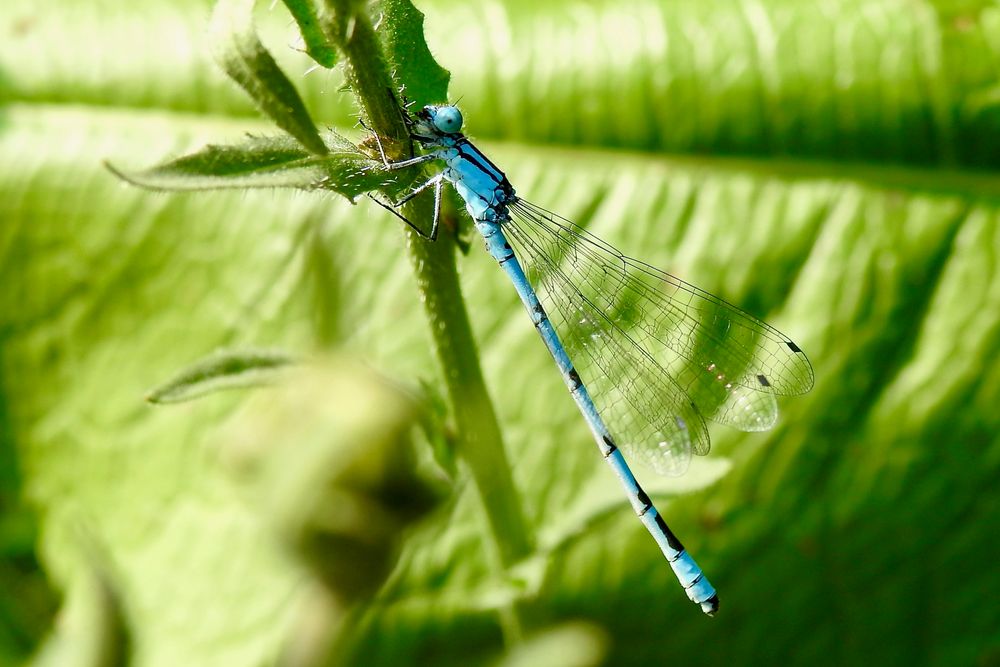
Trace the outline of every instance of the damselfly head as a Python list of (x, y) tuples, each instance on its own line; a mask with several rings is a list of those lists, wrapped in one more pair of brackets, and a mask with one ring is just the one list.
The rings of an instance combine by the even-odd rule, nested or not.
[(427, 105), (416, 114), (416, 120), (414, 124), (414, 136), (419, 139), (423, 137), (428, 138), (435, 136), (456, 134), (460, 132), (463, 124), (463, 118), (459, 109), (452, 105)]

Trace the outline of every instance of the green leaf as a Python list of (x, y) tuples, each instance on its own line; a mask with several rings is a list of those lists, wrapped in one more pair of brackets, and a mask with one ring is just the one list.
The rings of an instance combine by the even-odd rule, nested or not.
[(323, 360), (289, 374), (282, 384), (247, 401), (227, 435), (223, 455), (251, 494), (257, 513), (294, 549), (315, 577), (341, 605), (368, 599), (384, 583), (398, 555), (403, 531), (433, 508), (434, 495), (414, 471), (408, 434), (416, 416), (413, 404), (397, 388), (350, 359)]
[(395, 80), (408, 83), (403, 94), (418, 109), (425, 105), (446, 103), (450, 73), (439, 65), (428, 49), (424, 33), (424, 14), (417, 10), (409, 0), (378, 0), (373, 7), (372, 13), (379, 18), (376, 31)]
[(330, 69), (336, 64), (336, 51), (329, 43), (321, 28), (317, 12), (313, 0), (282, 0), (295, 20), (306, 46), (306, 53), (321, 66)]
[(211, 32), (217, 44), (216, 54), (219, 62), (228, 75), (248, 93), (261, 111), (292, 136), (311, 153), (324, 156), (328, 151), (297, 91), (260, 41), (253, 24), (253, 9), (257, 0), (218, 0), (213, 14)]
[(285, 352), (264, 350), (224, 350), (211, 355), (177, 374), (174, 378), (150, 391), (145, 400), (155, 404), (176, 403), (204, 396), (221, 390), (261, 386), (272, 383), (281, 377), (281, 372), (296, 361)]
[(358, 195), (380, 188), (395, 192), (408, 183), (400, 172), (386, 172), (380, 162), (370, 158), (337, 133), (330, 131), (325, 134), (326, 153), (322, 156), (310, 154), (288, 136), (251, 137), (241, 144), (232, 146), (210, 145), (199, 151), (145, 170), (132, 172), (121, 171), (108, 162), (107, 167), (118, 177), (132, 184), (155, 190), (175, 191), (229, 188), (264, 188), (287, 187), (311, 190), (331, 190), (353, 201)]
[(448, 406), (439, 389), (426, 381), (421, 381), (421, 393), (425, 397), (424, 416), (422, 423), (423, 430), (435, 462), (451, 480), (455, 479), (458, 473), (457, 464), (456, 441), (457, 435), (454, 431), (454, 427), (448, 423)]
[(60, 620), (35, 657), (35, 664), (79, 664), (97, 667), (124, 667), (134, 663), (132, 629), (128, 627), (128, 617), (122, 605), (122, 597), (103, 557), (84, 547), (80, 550), (92, 558), (87, 563), (90, 569), (80, 574), (72, 595), (67, 598), (60, 613)]
[(603, 663), (607, 648), (608, 639), (599, 628), (583, 623), (574, 623), (551, 628), (534, 636), (498, 663), (496, 667), (529, 667), (533, 665), (548, 665), (554, 667), (581, 667), (596, 666)]

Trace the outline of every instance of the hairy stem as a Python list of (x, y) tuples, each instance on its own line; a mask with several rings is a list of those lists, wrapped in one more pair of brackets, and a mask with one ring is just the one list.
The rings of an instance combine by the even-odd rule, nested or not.
[[(460, 435), (460, 454), (472, 473), (486, 512), (500, 562), (505, 569), (531, 552), (533, 539), (528, 530), (511, 475), (496, 415), (485, 385), (471, 328), (458, 282), (453, 244), (444, 237), (437, 242), (430, 242), (406, 227), (407, 247), (429, 323), (436, 355), (442, 368), (452, 412)], [(343, 54), (348, 82), (359, 98), (372, 130), (382, 137), (400, 140), (384, 144), (390, 161), (408, 157), (401, 152), (408, 136), (393, 90), (394, 83), (390, 77), (369, 19), (360, 4), (351, 0), (327, 0), (328, 15), (324, 17), (329, 37)], [(403, 208), (403, 212), (411, 221), (431, 220), (431, 197), (417, 197)]]

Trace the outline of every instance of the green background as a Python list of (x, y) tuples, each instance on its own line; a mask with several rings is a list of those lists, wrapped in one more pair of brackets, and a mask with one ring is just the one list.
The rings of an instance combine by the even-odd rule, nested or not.
[[(417, 434), (415, 471), (439, 491), (441, 503), (426, 519), (400, 534), (401, 560), (378, 595), (334, 611), (356, 664), (466, 664), (500, 659), (505, 650), (497, 614), (517, 599), (529, 634), (569, 620), (588, 621), (567, 642), (604, 637), (607, 664), (1000, 664), (1000, 272), (1000, 7), (987, 1), (641, 2), (425, 2), (427, 39), (466, 115), (467, 128), (526, 198), (587, 225), (616, 246), (765, 317), (808, 352), (818, 379), (812, 394), (782, 401), (779, 426), (763, 435), (712, 427), (713, 453), (678, 480), (638, 475), (721, 593), (720, 615), (708, 620), (684, 598), (662, 558), (619, 494), (515, 295), (477, 240), (460, 263), (462, 284), (525, 512), (541, 546), (517, 587), (498, 581), (485, 553), (482, 511), (462, 470), (449, 478)], [(206, 0), (8, 2), (0, 6), (0, 605), (0, 662), (115, 663), (100, 650), (127, 641), (135, 665), (269, 665), (305, 640), (320, 577), (285, 534), (308, 487), (310, 439), (325, 436), (352, 446), (406, 438), (414, 393), (436, 402), (440, 382), (397, 221), (366, 201), (355, 206), (324, 192), (261, 191), (169, 195), (144, 192), (115, 180), (101, 160), (136, 169), (211, 144), (273, 131), (211, 60)], [(301, 355), (338, 351), (328, 375), (166, 407), (144, 404), (144, 393), (218, 348), (275, 348)], [(355, 136), (356, 105), (336, 72), (316, 71), (296, 48), (295, 26), (280, 5), (258, 8), (262, 36), (319, 121)], [(430, 440), (447, 443), (448, 428), (430, 407)]]

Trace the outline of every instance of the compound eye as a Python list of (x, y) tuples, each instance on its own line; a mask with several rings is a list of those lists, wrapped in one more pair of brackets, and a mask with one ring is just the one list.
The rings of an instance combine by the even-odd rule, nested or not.
[(444, 106), (438, 108), (433, 121), (434, 126), (440, 131), (447, 134), (456, 133), (461, 130), (463, 123), (463, 118), (461, 113), (456, 106)]

